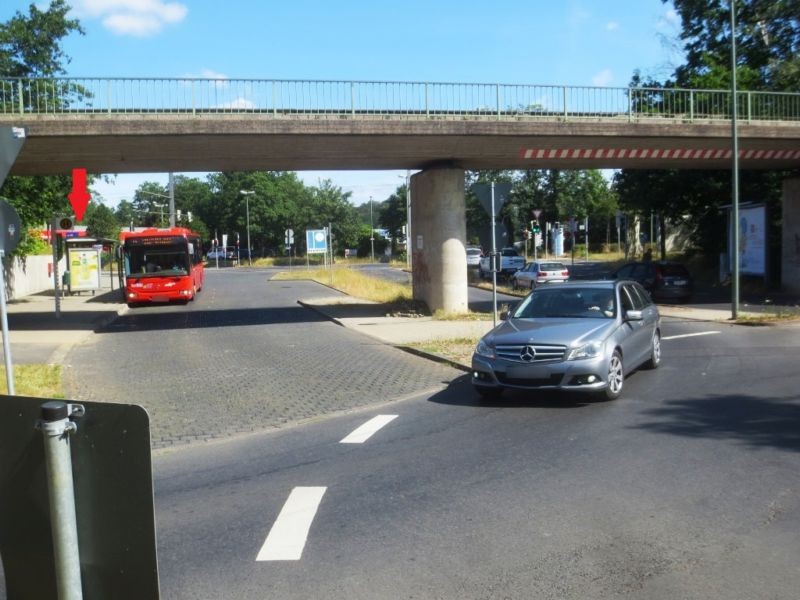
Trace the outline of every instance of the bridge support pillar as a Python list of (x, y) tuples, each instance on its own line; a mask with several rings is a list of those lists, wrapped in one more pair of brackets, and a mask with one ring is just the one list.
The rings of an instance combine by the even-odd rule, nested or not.
[(782, 203), (783, 222), (782, 233), (782, 286), (784, 290), (800, 294), (800, 178), (786, 179), (783, 184)]
[(465, 173), (463, 169), (447, 168), (434, 168), (415, 174), (411, 179), (411, 203), (412, 263), (413, 271), (412, 282), (414, 299), (424, 301), (431, 311), (442, 310), (446, 312), (464, 312), (468, 310), (467, 296), (466, 233), (466, 211), (464, 181)]

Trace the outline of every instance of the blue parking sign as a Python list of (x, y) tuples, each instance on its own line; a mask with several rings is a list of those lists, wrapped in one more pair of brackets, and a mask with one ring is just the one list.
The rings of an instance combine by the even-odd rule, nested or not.
[(325, 229), (321, 230), (306, 230), (306, 236), (307, 252), (308, 254), (317, 253), (323, 253), (327, 252), (327, 237)]

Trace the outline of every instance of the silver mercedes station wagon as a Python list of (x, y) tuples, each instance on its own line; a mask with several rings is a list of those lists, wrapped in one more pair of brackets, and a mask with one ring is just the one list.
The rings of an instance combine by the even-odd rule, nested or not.
[(626, 376), (638, 367), (657, 368), (661, 360), (660, 316), (657, 308), (644, 288), (633, 280), (568, 282), (555, 286), (538, 286), (491, 331), (479, 341), (472, 358), (472, 382), (476, 391), (484, 398), (498, 397), (504, 389), (533, 390), (546, 389), (591, 392), (607, 399), (615, 399), (621, 394)]

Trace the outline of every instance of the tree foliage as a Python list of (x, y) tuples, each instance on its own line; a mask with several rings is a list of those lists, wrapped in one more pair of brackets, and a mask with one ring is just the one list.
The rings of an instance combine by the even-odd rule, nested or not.
[(11, 19), (5, 23), (0, 24), (0, 77), (51, 77), (65, 73), (64, 64), (71, 61), (63, 51), (60, 42), (72, 32), (85, 33), (77, 20), (66, 18), (70, 8), (63, 0), (52, 0), (46, 10), (41, 10), (36, 4), (30, 3), (29, 13), (25, 15), (17, 11)]
[[(732, 178), (729, 170), (712, 171), (692, 170), (624, 170), (616, 174), (614, 187), (626, 212), (647, 216), (652, 212), (661, 220), (690, 225), (693, 231), (692, 242), (710, 253), (724, 251), (726, 231), (723, 206), (732, 202)], [(800, 81), (800, 2), (796, 0), (736, 0), (737, 90), (797, 91)], [(730, 0), (671, 0), (681, 20), (680, 38), (687, 59), (667, 81), (642, 80), (636, 72), (632, 80), (633, 86), (729, 89), (731, 85), (731, 56)], [(781, 182), (789, 173), (764, 170), (740, 172), (740, 196), (742, 201), (765, 202), (776, 226), (780, 213)]]
[[(0, 77), (49, 77), (64, 73), (63, 63), (70, 61), (61, 48), (62, 39), (74, 32), (83, 33), (78, 21), (66, 18), (69, 8), (63, 0), (53, 0), (45, 11), (31, 3), (27, 16), (17, 11), (9, 21), (0, 24)], [(71, 210), (67, 198), (72, 183), (68, 176), (27, 177), (9, 176), (0, 188), (0, 196), (7, 198), (18, 212), (25, 231), (41, 229), (57, 215), (70, 214)], [(29, 244), (24, 238), (14, 254), (24, 255), (36, 248), (35, 239)]]

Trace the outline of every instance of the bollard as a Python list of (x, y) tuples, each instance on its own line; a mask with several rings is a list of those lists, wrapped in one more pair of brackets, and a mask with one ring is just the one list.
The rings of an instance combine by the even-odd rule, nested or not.
[(41, 420), (38, 425), (43, 432), (54, 556), (55, 572), (59, 600), (82, 600), (82, 592), (79, 554), (69, 434), (76, 431), (77, 427), (69, 418), (82, 416), (84, 412), (83, 406), (70, 404), (64, 402), (52, 401), (43, 404), (41, 408)]

